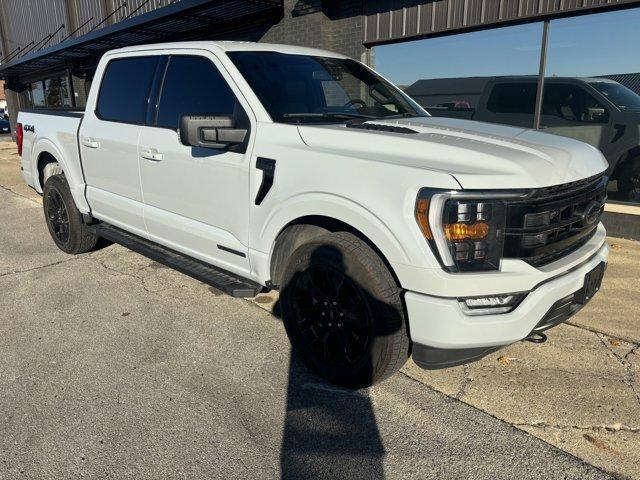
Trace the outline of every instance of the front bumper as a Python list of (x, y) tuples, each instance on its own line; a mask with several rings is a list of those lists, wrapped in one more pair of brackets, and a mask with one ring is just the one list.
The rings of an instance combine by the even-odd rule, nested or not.
[[(607, 259), (609, 248), (605, 241), (596, 252), (583, 262), (567, 271), (544, 281), (532, 289), (518, 307), (510, 313), (475, 316), (468, 316), (461, 309), (457, 298), (442, 298), (408, 291), (405, 296), (412, 342), (414, 361), (425, 368), (441, 368), (460, 364), (479, 359), (503, 346), (524, 339), (534, 330), (542, 330), (541, 326), (562, 300), (566, 299), (583, 288), (585, 275)], [(552, 326), (565, 320), (578, 311), (577, 307), (564, 310), (563, 316), (557, 316)], [(488, 289), (483, 295), (491, 295), (495, 293)], [(489, 283), (487, 289), (492, 287)]]

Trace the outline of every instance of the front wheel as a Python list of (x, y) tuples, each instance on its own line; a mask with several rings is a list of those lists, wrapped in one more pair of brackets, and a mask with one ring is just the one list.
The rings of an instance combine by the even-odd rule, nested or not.
[(624, 167), (620, 174), (620, 178), (618, 180), (619, 190), (622, 195), (624, 200), (635, 202), (640, 202), (640, 158), (636, 158), (629, 161)]
[(70, 254), (79, 254), (94, 250), (98, 241), (96, 233), (88, 226), (83, 223), (81, 214), (75, 204), (64, 174), (55, 174), (47, 178), (43, 192), (43, 205), (46, 222), (52, 238), (58, 247), (63, 251)]
[(400, 290), (388, 268), (372, 248), (353, 234), (341, 232), (321, 236), (301, 246), (292, 254), (284, 271), (280, 299), (284, 324), (294, 349), (311, 369), (330, 382), (350, 388), (364, 388), (393, 375), (406, 361), (409, 354), (409, 340), (406, 329), (406, 321)]

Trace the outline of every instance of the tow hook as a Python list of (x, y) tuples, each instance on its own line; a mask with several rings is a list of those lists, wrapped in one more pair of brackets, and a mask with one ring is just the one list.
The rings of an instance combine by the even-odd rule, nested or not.
[(543, 343), (547, 341), (547, 336), (542, 332), (532, 332), (523, 340), (539, 344)]

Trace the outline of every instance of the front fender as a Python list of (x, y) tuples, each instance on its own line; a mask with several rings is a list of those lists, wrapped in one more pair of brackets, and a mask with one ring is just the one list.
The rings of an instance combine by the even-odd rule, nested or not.
[(389, 262), (406, 264), (411, 262), (410, 256), (391, 226), (363, 206), (349, 199), (337, 195), (325, 193), (307, 193), (292, 197), (277, 206), (265, 220), (258, 235), (254, 248), (266, 254), (263, 258), (267, 263), (258, 268), (263, 274), (259, 276), (267, 275), (276, 239), (286, 226), (303, 217), (312, 216), (328, 217), (342, 222), (356, 229), (369, 239), (381, 252)]

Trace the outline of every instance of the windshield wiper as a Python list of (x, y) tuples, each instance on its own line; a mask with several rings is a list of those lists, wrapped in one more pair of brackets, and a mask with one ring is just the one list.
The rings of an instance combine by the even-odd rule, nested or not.
[(390, 119), (407, 118), (424, 117), (424, 115), (419, 115), (416, 113), (405, 112), (397, 114), (396, 114), (380, 118), (383, 119)]
[(356, 113), (340, 112), (302, 112), (298, 113), (285, 113), (281, 116), (284, 118), (299, 119), (309, 118), (320, 119), (352, 119), (354, 118), (371, 119), (379, 118), (372, 115), (368, 115)]

